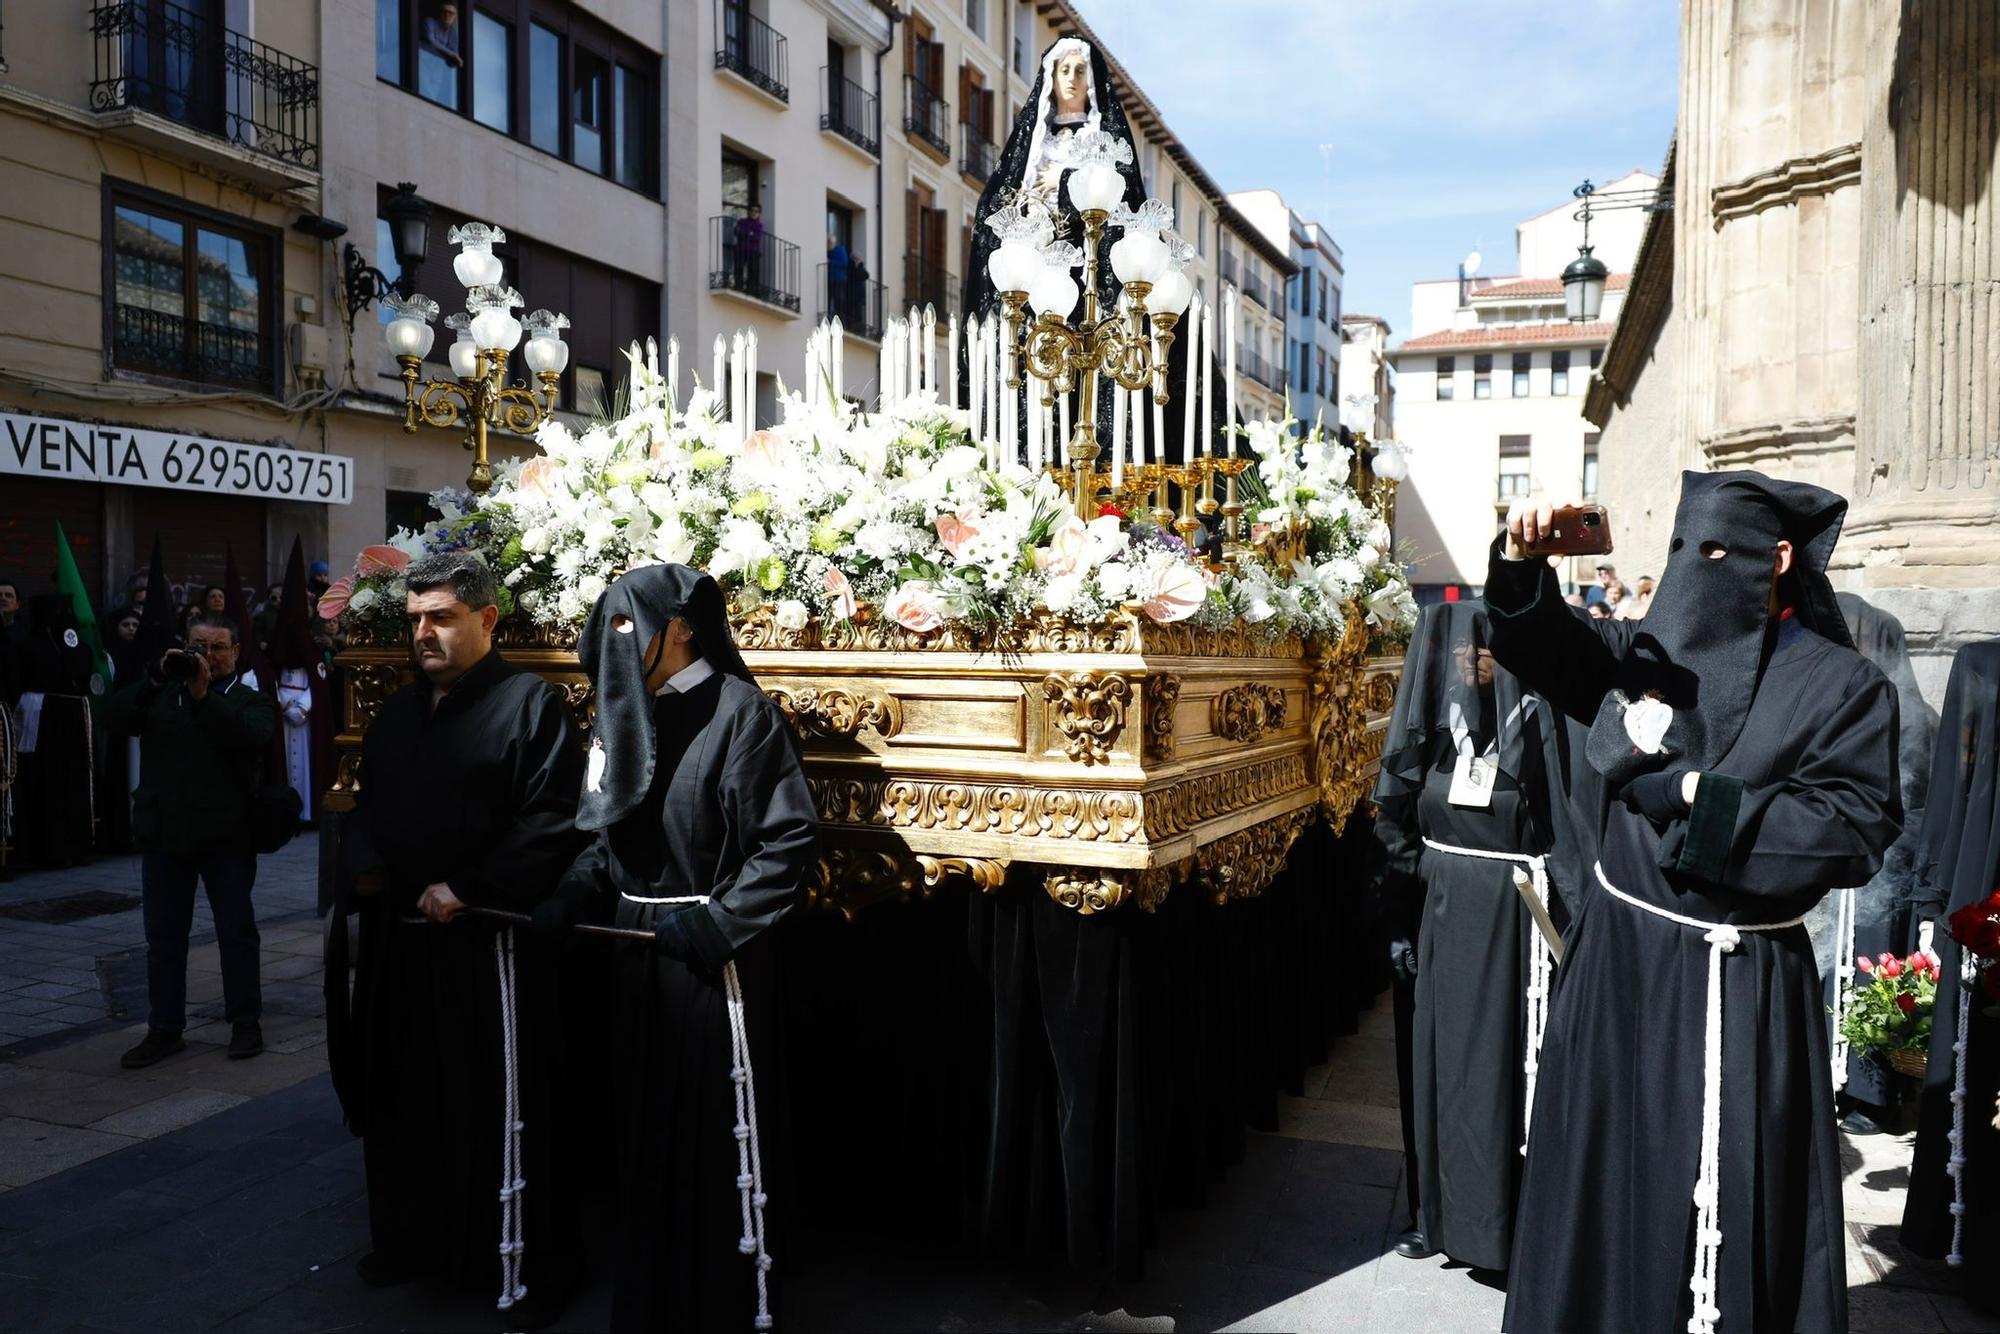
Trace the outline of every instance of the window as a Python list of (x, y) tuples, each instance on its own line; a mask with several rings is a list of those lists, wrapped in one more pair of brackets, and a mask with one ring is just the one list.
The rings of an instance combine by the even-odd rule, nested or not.
[(278, 385), (274, 371), (275, 277), (271, 267), (276, 248), (267, 232), (136, 191), (119, 190), (109, 195), (107, 341), (112, 366), (184, 379), (272, 390)]
[(1474, 399), (1491, 399), (1491, 382), (1492, 360), (1491, 354), (1476, 354), (1474, 358)]
[(1551, 352), (1551, 394), (1558, 397), (1567, 396), (1569, 392), (1568, 381), (1570, 354), (1569, 349), (1559, 349)]
[(1582, 492), (1585, 497), (1594, 497), (1598, 494), (1599, 474), (1599, 461), (1598, 448), (1600, 437), (1600, 432), (1588, 432), (1584, 438), (1584, 447)]
[(1206, 210), (1197, 206), (1196, 216), (1197, 228), (1197, 254), (1205, 257), (1207, 253), (1206, 244), (1208, 232)]
[(724, 150), (721, 163), (722, 201), (724, 212), (733, 217), (745, 216), (751, 203), (762, 204), (761, 183), (761, 163), (751, 158)]
[(1512, 378), (1511, 395), (1516, 398), (1529, 397), (1532, 354), (1524, 352), (1517, 352), (1512, 355)]
[(1436, 399), (1441, 400), (1450, 400), (1454, 397), (1455, 357), (1439, 357), (1437, 361), (1436, 382)]
[(604, 141), (606, 129), (608, 67), (604, 60), (593, 53), (579, 50), (575, 55), (572, 73), (572, 128), (571, 161), (596, 174), (604, 174)]
[(1182, 200), (1181, 181), (1176, 177), (1171, 183), (1171, 207), (1176, 223), (1176, 230), (1181, 226), (1182, 214)]
[(464, 65), (459, 6), (449, 0), (424, 0), (418, 7), (420, 16), (417, 69), (419, 95), (444, 107), (456, 110), (460, 105), (460, 81)]
[(1325, 349), (1318, 349), (1316, 358), (1317, 370), (1316, 386), (1318, 394), (1322, 397), (1327, 397), (1329, 392), (1328, 375), (1329, 362)]
[(503, 133), (512, 134), (512, 91), (513, 87), (512, 28), (483, 12), (474, 11), (473, 20), (473, 73), (472, 114), (476, 120)]
[(1330, 306), (1328, 296), (1329, 288), (1324, 274), (1318, 276), (1318, 309), (1320, 319), (1324, 322), (1331, 323), (1330, 314)]
[(1603, 349), (1601, 348), (1592, 348), (1590, 352), (1590, 366), (1593, 372), (1599, 369), (1602, 357)]
[(650, 108), (649, 84), (645, 77), (620, 64), (614, 68), (614, 140), (617, 151), (615, 177), (621, 184), (644, 190), (647, 180), (647, 146), (650, 140), (643, 128)]
[(563, 41), (559, 35), (538, 22), (530, 26), (529, 75), (529, 142), (535, 147), (557, 155), (562, 151), (561, 132)]
[(1531, 437), (1527, 435), (1501, 435), (1499, 439), (1498, 497), (1503, 500), (1509, 500), (1527, 495), (1530, 490), (1530, 469)]
[(376, 0), (376, 57), (378, 78), (400, 84), (404, 81), (402, 57), (404, 44), (403, 16), (404, 0)]
[(965, 0), (965, 24), (978, 38), (985, 39), (987, 32), (987, 16), (988, 0)]

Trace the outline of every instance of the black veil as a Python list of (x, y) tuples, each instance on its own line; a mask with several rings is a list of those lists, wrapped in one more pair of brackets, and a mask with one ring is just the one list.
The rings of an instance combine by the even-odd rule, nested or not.
[[(1148, 197), (1129, 123), (1114, 90), (1102, 51), (1075, 33), (1065, 33), (1044, 51), (1031, 92), (985, 185), (975, 211), (971, 252), (962, 288), (965, 322), (997, 320), (1004, 307), (988, 273), (988, 260), (1000, 242), (987, 220), (997, 213), (1017, 206), (1044, 138), (1052, 132), (1052, 69), (1059, 53), (1073, 43), (1087, 50), (1092, 71), (1084, 128), (1097, 128), (1135, 149), (1131, 160), (1118, 166), (1124, 182), (1123, 207), (1136, 212)], [(1169, 385), (1174, 398), (1164, 414), (1169, 458), (1184, 458), (1180, 393), (1185, 378), (1190, 328), (1177, 328), (1169, 357)], [(1100, 313), (1110, 310), (1118, 285), (1109, 260), (1110, 246), (1122, 233), (1108, 222), (1100, 245), (1097, 290)], [(1081, 215), (1059, 188), (1052, 209), (1065, 231), (1061, 239), (1081, 247), (1085, 236)], [(969, 339), (961, 339), (958, 355), (961, 396), (969, 393)], [(1099, 437), (1108, 439), (1111, 422), (1108, 398), (1097, 410)], [(1220, 431), (1222, 413), (1214, 413), (1210, 432)], [(1020, 438), (1025, 439), (1025, 412), (1020, 412)], [(1070, 315), (1081, 315), (1082, 294)], [(1217, 365), (1214, 382), (1222, 384), (1222, 370)], [(1212, 433), (1210, 437), (1220, 449), (1221, 436)]]

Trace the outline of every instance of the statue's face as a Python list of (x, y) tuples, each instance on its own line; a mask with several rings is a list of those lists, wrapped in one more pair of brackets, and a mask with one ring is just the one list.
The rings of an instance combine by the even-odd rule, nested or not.
[(1057, 62), (1054, 69), (1054, 103), (1057, 111), (1064, 114), (1081, 113), (1087, 111), (1087, 91), (1090, 74), (1088, 54), (1081, 52), (1067, 52)]

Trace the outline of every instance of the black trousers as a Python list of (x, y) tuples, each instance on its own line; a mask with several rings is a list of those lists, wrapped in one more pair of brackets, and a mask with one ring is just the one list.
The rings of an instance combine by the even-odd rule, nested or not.
[(259, 937), (251, 895), (256, 873), (256, 853), (247, 850), (219, 851), (192, 856), (146, 851), (142, 861), (142, 912), (148, 951), (149, 1024), (152, 1028), (177, 1033), (185, 1028), (186, 970), (197, 879), (205, 887), (214, 920), (222, 970), (226, 1016), (231, 1023), (259, 1019), (261, 1012)]

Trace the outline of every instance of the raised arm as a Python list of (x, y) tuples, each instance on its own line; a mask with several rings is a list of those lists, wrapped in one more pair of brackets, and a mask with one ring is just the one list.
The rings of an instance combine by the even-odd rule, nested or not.
[(1490, 558), (1484, 597), (1491, 614), (1491, 646), (1495, 660), (1567, 716), (1587, 724), (1595, 719), (1605, 694), (1611, 689), (1619, 651), (1636, 622), (1604, 622), (1601, 629), (1575, 614), (1564, 601), (1553, 570), (1541, 558), (1508, 558), (1505, 548), (1514, 540), (1511, 534), (1496, 539)]

